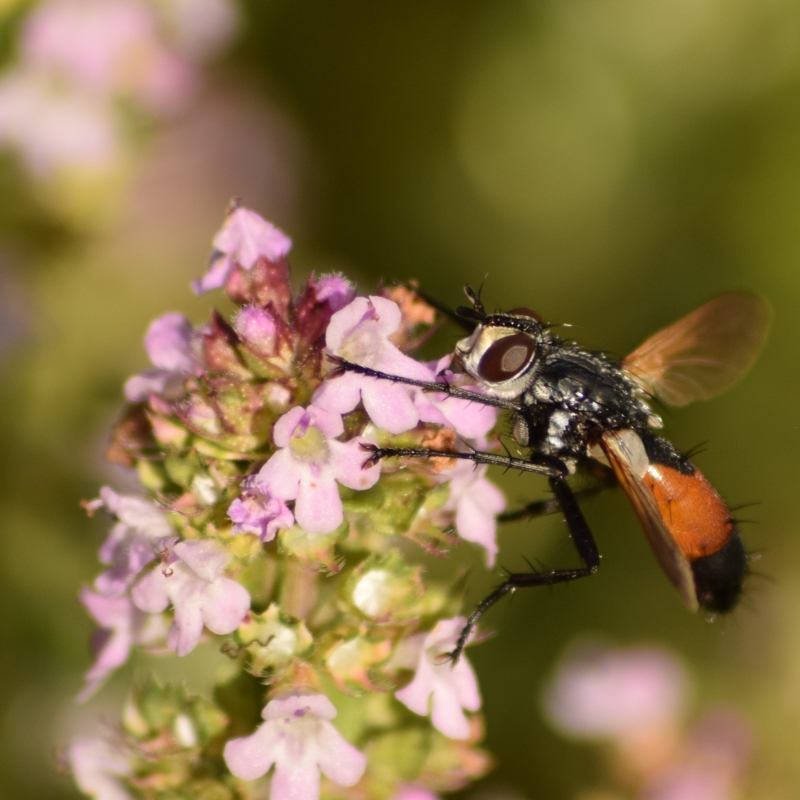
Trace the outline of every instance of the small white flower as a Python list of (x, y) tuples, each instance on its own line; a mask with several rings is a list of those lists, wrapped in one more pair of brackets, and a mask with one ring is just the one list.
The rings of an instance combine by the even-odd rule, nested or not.
[(287, 696), (271, 701), (261, 713), (266, 721), (250, 736), (231, 740), (225, 746), (224, 757), (229, 768), (234, 775), (244, 780), (255, 780), (275, 766), (271, 784), (270, 800), (318, 800), (320, 791), (320, 771), (339, 786), (352, 786), (362, 777), (366, 766), (366, 757), (341, 736), (329, 720), (336, 716), (336, 709), (324, 694), (308, 695), (293, 692)]
[(399, 662), (416, 660), (416, 674), (411, 683), (396, 693), (395, 697), (412, 711), (423, 716), (430, 714), (433, 725), (446, 736), (453, 739), (466, 739), (469, 735), (469, 722), (463, 710), (476, 711), (480, 708), (481, 700), (476, 678), (471, 666), (463, 655), (455, 665), (441, 657), (454, 649), (457, 639), (466, 622), (465, 618), (458, 617), (441, 621), (428, 633), (421, 633), (410, 638), (396, 658)]

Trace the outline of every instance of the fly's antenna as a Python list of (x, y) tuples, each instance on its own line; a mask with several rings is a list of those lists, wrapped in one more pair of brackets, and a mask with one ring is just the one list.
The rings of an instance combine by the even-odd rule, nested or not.
[(459, 307), (456, 312), (461, 316), (478, 321), (483, 321), (486, 317), (485, 309), (481, 301), (480, 296), (471, 286), (467, 285), (464, 288), (465, 294), (472, 304), (472, 308)]

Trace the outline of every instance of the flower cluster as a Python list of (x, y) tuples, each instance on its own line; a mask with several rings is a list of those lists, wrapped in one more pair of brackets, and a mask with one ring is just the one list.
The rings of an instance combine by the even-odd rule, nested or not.
[(491, 760), (478, 746), (482, 733), (479, 687), (466, 657), (453, 667), (446, 659), (465, 623), (455, 585), (423, 579), (422, 554), (444, 554), (462, 538), (483, 547), (491, 564), (495, 551), (495, 516), (505, 501), (480, 468), (458, 459), (370, 459), (369, 445), (451, 449), (494, 446), (496, 410), (412, 386), (336, 370), (336, 356), (392, 374), (429, 382), (454, 381), (447, 358), (425, 363), (408, 355), (435, 322), (433, 310), (405, 287), (360, 296), (342, 275), (313, 276), (294, 295), (287, 260), (291, 240), (247, 208), (234, 206), (216, 237), (209, 271), (194, 284), (199, 294), (221, 288), (237, 309), (228, 320), (217, 313), (198, 327), (172, 312), (151, 323), (144, 342), (153, 367), (129, 379), (124, 388), (129, 403), (114, 431), (109, 458), (137, 471), (143, 491), (127, 496), (105, 487), (86, 509), (109, 514), (115, 522), (99, 553), (105, 569), (80, 598), (100, 628), (82, 696), (86, 700), (137, 646), (184, 656), (201, 646), (221, 648), (233, 665), (212, 701), (189, 697), (183, 690), (150, 682), (135, 689), (116, 732), (75, 743), (67, 754), (77, 781), (85, 793), (101, 799), (157, 796), (255, 797), (269, 779), (272, 800), (326, 796), (384, 798), (457, 789), (488, 770)]
[(714, 709), (688, 729), (684, 728), (683, 719), (687, 697), (687, 676), (675, 658), (664, 650), (652, 647), (613, 649), (585, 642), (573, 648), (562, 661), (545, 695), (545, 708), (555, 727), (573, 738), (606, 741), (612, 745), (615, 773), (622, 778), (632, 796), (647, 800), (733, 800), (738, 796), (751, 748), (751, 732), (745, 720), (731, 709)]
[(133, 112), (156, 120), (184, 106), (198, 80), (198, 66), (231, 39), (238, 18), (231, 0), (40, 0), (22, 20), (17, 39), (17, 58), (0, 78), (0, 146), (15, 148), (31, 175), (50, 182), (82, 181), (79, 185), (112, 177), (123, 165), (125, 151), (134, 137), (127, 122)]

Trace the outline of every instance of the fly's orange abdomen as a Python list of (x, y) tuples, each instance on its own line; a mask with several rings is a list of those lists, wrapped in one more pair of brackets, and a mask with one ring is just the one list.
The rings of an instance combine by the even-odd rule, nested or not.
[(700, 471), (695, 468), (690, 472), (684, 473), (663, 464), (651, 462), (644, 476), (644, 480), (651, 490), (657, 503), (664, 522), (679, 549), (689, 561), (711, 555), (722, 549), (735, 533), (735, 526), (728, 508), (720, 496)]

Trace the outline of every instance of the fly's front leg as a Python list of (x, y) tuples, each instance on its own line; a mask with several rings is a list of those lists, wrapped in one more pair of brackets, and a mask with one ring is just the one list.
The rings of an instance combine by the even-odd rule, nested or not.
[(600, 555), (592, 534), (579, 507), (576, 497), (562, 474), (548, 478), (556, 501), (564, 515), (573, 542), (584, 566), (580, 568), (539, 572), (512, 574), (490, 594), (480, 602), (475, 610), (470, 616), (457, 641), (456, 646), (449, 656), (454, 665), (458, 660), (471, 634), (483, 614), (505, 595), (518, 589), (566, 582), (594, 574), (600, 567)]
[(354, 363), (340, 357), (329, 354), (327, 357), (336, 365), (331, 374), (333, 375), (337, 372), (352, 372), (374, 378), (417, 387), (427, 391), (436, 392), (488, 406), (509, 410), (519, 413), (524, 409), (519, 402), (493, 397), (476, 392), (455, 387), (449, 384), (432, 381), (424, 381), (390, 374)]
[(486, 464), (496, 466), (553, 477), (561, 477), (567, 473), (566, 466), (557, 459), (545, 457), (535, 460), (523, 459), (492, 453), (477, 451), (457, 452), (424, 448), (386, 448), (371, 444), (365, 443), (360, 446), (371, 454), (363, 466), (375, 464), (383, 458), (392, 457), (406, 457), (439, 458), (469, 460), (476, 464)]

